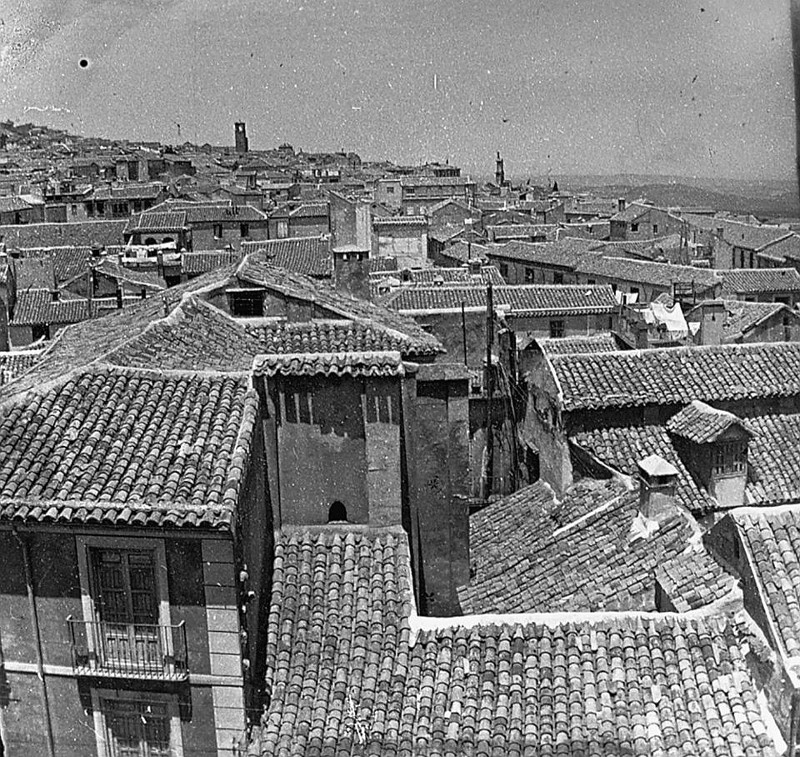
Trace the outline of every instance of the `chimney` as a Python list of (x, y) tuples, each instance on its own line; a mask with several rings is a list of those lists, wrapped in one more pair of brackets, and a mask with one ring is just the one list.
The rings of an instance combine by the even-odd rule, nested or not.
[(625, 198), (619, 198), (617, 202), (618, 204), (618, 212), (624, 212), (626, 208), (626, 202)]
[(640, 487), (639, 506), (640, 513), (647, 521), (655, 521), (660, 525), (671, 519), (676, 514), (675, 499), (675, 492), (677, 483), (678, 471), (673, 465), (658, 455), (650, 455), (637, 463)]
[(699, 345), (704, 346), (718, 345), (723, 342), (724, 334), (724, 324), (726, 316), (726, 303), (722, 300), (714, 300), (702, 304), (700, 308), (701, 317), (700, 315)]
[(479, 259), (473, 259), (468, 261), (468, 269), (470, 274), (475, 275), (480, 275), (482, 272), (482, 261)]

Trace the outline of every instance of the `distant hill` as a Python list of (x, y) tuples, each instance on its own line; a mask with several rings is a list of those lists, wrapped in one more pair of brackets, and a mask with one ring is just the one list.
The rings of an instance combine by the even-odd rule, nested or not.
[(762, 219), (781, 218), (800, 218), (800, 206), (796, 184), (792, 181), (772, 180), (753, 181), (730, 179), (695, 179), (687, 177), (672, 177), (625, 175), (610, 176), (573, 176), (557, 177), (560, 189), (572, 191), (588, 191), (602, 196), (632, 200), (643, 198), (659, 206), (704, 206), (740, 214), (750, 213)]

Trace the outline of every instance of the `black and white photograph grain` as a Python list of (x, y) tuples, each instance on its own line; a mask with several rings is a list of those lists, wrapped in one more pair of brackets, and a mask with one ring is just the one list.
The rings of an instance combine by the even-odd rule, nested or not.
[(0, 757), (800, 757), (800, 0), (0, 0)]

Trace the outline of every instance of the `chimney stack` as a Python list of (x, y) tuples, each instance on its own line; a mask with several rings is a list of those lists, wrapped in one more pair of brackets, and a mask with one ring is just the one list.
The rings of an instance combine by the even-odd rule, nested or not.
[(645, 519), (656, 522), (660, 525), (671, 519), (676, 514), (675, 499), (678, 471), (673, 465), (660, 456), (653, 454), (638, 462), (637, 466), (640, 486), (639, 511)]
[(617, 202), (618, 202), (618, 212), (624, 212), (626, 209), (626, 202), (625, 198), (619, 198)]

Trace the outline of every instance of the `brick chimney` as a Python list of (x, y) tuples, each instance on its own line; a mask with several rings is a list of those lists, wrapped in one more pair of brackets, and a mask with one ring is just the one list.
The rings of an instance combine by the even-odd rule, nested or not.
[(660, 456), (653, 454), (637, 462), (639, 485), (639, 510), (642, 516), (648, 520), (661, 524), (669, 520), (676, 514), (675, 501), (675, 494), (677, 483), (678, 471), (673, 465)]

